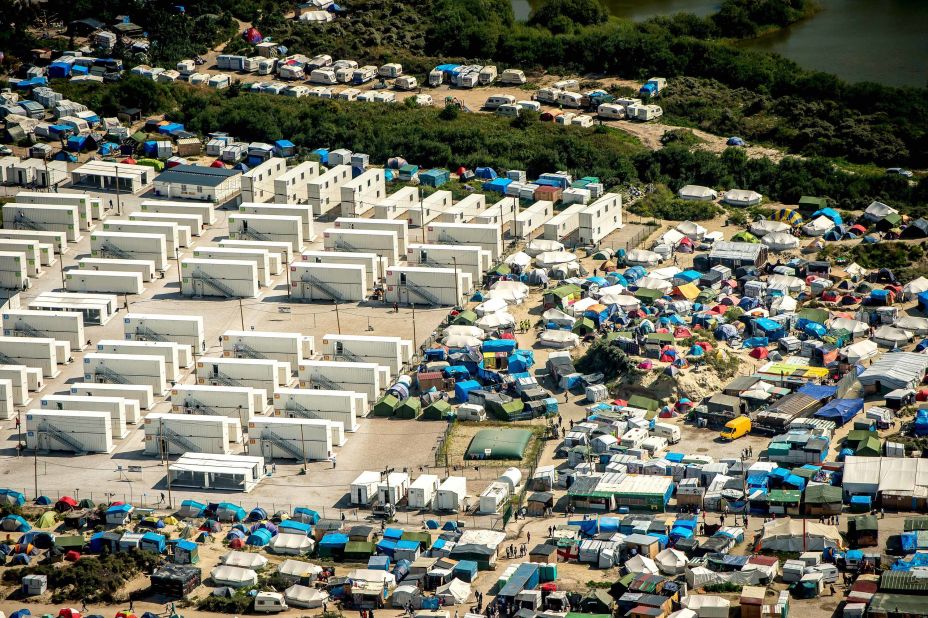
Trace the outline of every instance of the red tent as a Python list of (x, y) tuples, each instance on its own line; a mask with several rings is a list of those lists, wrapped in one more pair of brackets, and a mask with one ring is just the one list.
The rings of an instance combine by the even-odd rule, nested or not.
[(121, 161), (121, 163), (131, 165), (133, 165), (137, 164), (137, 161), (131, 157), (127, 157)]
[(466, 173), (467, 169), (463, 166), (462, 166), (458, 168), (456, 172), (457, 175), (460, 176)]
[(928, 389), (924, 388), (919, 390), (916, 394), (915, 400), (920, 402), (924, 401), (928, 401)]
[(81, 618), (81, 615), (79, 611), (73, 608), (61, 608), (58, 614), (58, 618)]
[(758, 348), (753, 348), (749, 354), (752, 357), (760, 360), (768, 358), (768, 352), (767, 348), (757, 347)]
[(692, 336), (690, 330), (682, 326), (678, 326), (674, 331), (674, 337), (678, 339), (688, 338)]
[(80, 552), (73, 550), (69, 550), (65, 555), (65, 560), (73, 562), (77, 561), (81, 556)]
[(245, 545), (245, 540), (242, 538), (234, 538), (229, 542), (230, 548), (235, 549), (242, 549)]
[(75, 499), (69, 496), (64, 496), (57, 501), (55, 505), (55, 510), (61, 512), (71, 510), (77, 507), (78, 503)]
[(210, 167), (217, 168), (225, 168), (225, 166), (223, 162), (217, 159), (212, 164), (211, 162)]
[(244, 32), (243, 36), (250, 44), (254, 45), (262, 42), (263, 38), (262, 34), (254, 27), (250, 27)]

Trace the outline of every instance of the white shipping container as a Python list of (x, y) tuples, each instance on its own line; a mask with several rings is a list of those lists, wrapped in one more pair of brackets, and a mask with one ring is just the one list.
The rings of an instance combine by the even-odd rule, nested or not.
[(539, 200), (516, 215), (515, 221), (512, 230), (515, 237), (524, 239), (529, 237), (531, 233), (538, 229), (553, 216), (554, 206), (553, 201), (543, 200)]
[(111, 432), (113, 439), (123, 439), (129, 434), (126, 426), (127, 418), (125, 400), (121, 398), (74, 396), (69, 395), (48, 395), (41, 398), (40, 405), (43, 410), (72, 411), (90, 411), (105, 412), (111, 416)]
[[(92, 218), (92, 199), (88, 194), (80, 193), (54, 192), (55, 193), (37, 192), (18, 192), (15, 197), (15, 202), (23, 204), (31, 204), (72, 206), (77, 208), (83, 219), (89, 222)], [(82, 229), (88, 229), (83, 226)]]
[(313, 215), (312, 208), (309, 204), (273, 203), (273, 204), (250, 202), (244, 202), (239, 205), (239, 212), (247, 214), (251, 214), (281, 216), (292, 216), (299, 217), (302, 222), (302, 233), (304, 242), (313, 242), (316, 238), (313, 226)]
[(26, 448), (43, 451), (65, 451), (77, 453), (91, 452), (108, 453), (114, 449), (111, 430), (111, 419), (109, 413), (94, 411), (71, 411), (31, 410), (26, 415)]
[(385, 259), (388, 266), (395, 264), (399, 261), (399, 245), (396, 232), (370, 229), (354, 229), (326, 228), (323, 233), (325, 250), (330, 250), (354, 253), (373, 253)]
[(4, 252), (0, 251), (0, 289), (14, 290), (18, 291), (25, 290), (29, 285), (29, 280), (26, 256), (24, 253), (16, 252)]
[(424, 244), (413, 243), (407, 248), (406, 260), (408, 265), (417, 265), (441, 268), (456, 268), (470, 274), (473, 281), (481, 281), (484, 274), (490, 267), (492, 258), (490, 252), (476, 245), (458, 245)]
[(145, 454), (159, 456), (166, 450), (169, 455), (182, 454), (189, 452), (219, 454), (231, 454), (230, 443), (235, 436), (241, 433), (238, 420), (222, 416), (193, 415), (166, 413), (154, 413), (147, 416), (144, 423), (145, 431), (144, 450)]
[(65, 272), (65, 289), (70, 292), (79, 292), (125, 294), (141, 294), (144, 290), (141, 272), (90, 270), (72, 269)]
[(488, 486), (479, 496), (478, 512), (482, 514), (492, 514), (497, 513), (505, 502), (509, 497), (509, 485), (496, 481)]
[(29, 383), (28, 368), (23, 365), (0, 365), (0, 380), (5, 380), (10, 382), (11, 394), (11, 405), (25, 406), (31, 402)]
[(345, 390), (363, 393), (367, 396), (369, 401), (375, 400), (387, 385), (381, 381), (382, 372), (376, 363), (369, 363), (311, 360), (300, 363), (298, 372), (300, 388), (317, 388), (327, 390)]
[(579, 241), (584, 244), (597, 244), (604, 238), (614, 231), (622, 227), (622, 199), (620, 194), (614, 193), (607, 193), (578, 213), (579, 233)]
[(445, 190), (439, 190), (426, 197), (422, 198), (417, 207), (409, 210), (408, 215), (410, 225), (417, 227), (422, 227), (427, 223), (432, 221), (442, 213), (448, 210), (452, 205), (452, 192)]
[(499, 226), (488, 224), (460, 223), (438, 223), (432, 222), (426, 228), (426, 242), (436, 244), (464, 244), (479, 245), (490, 252), (494, 261), (502, 256), (503, 244), (502, 233)]
[(358, 335), (342, 335), (330, 333), (323, 336), (321, 350), (324, 360), (333, 360), (376, 363), (390, 368), (392, 374), (398, 374), (403, 367), (402, 348), (403, 340), (399, 337), (393, 337)]
[(0, 420), (8, 420), (14, 417), (14, 399), (12, 381), (7, 379), (0, 379)]
[(214, 205), (207, 203), (158, 200), (145, 200), (140, 203), (140, 211), (151, 213), (174, 213), (181, 214), (190, 213), (199, 215), (202, 219), (203, 224), (212, 226), (215, 222), (215, 214)]
[(267, 250), (259, 249), (243, 249), (228, 247), (216, 247), (209, 246), (196, 248), (193, 252), (193, 257), (210, 260), (225, 260), (254, 262), (256, 267), (259, 286), (264, 287), (271, 285), (270, 265)]
[(165, 367), (164, 358), (160, 356), (116, 354), (110, 354), (93, 352), (84, 355), (84, 380), (90, 382), (96, 382), (124, 384), (141, 384), (151, 386), (154, 393), (159, 395), (164, 392), (167, 381)]
[(243, 386), (265, 390), (269, 400), (278, 387), (286, 387), (290, 381), (290, 367), (288, 363), (265, 359), (246, 359), (203, 357), (196, 364), (197, 384), (239, 387)]
[(0, 349), (5, 357), (9, 358), (14, 364), (24, 365), (28, 367), (42, 369), (43, 378), (53, 378), (60, 374), (57, 368), (58, 360), (55, 342), (53, 338), (25, 337), (12, 337), (2, 336), (0, 340)]
[(440, 478), (436, 475), (426, 474), (422, 474), (409, 486), (407, 506), (412, 509), (424, 509), (430, 506), (434, 498), (440, 484)]
[(189, 349), (189, 346), (178, 344), (174, 342), (140, 341), (132, 341), (109, 339), (104, 339), (97, 342), (96, 348), (98, 352), (112, 354), (149, 355), (164, 357), (167, 380), (172, 381), (178, 380), (181, 376), (181, 365), (178, 349), (182, 347)]
[[(60, 254), (69, 252), (67, 234), (63, 232), (25, 229), (0, 229), (0, 238), (7, 239), (16, 239), (35, 240), (53, 245), (54, 251)], [(44, 265), (52, 265), (53, 262), (43, 262)]]
[(294, 252), (300, 251), (304, 241), (302, 233), (302, 223), (300, 217), (273, 215), (259, 215), (240, 213), (229, 214), (228, 220), (229, 226), (229, 236), (233, 239), (257, 240), (289, 243)]
[(301, 261), (320, 264), (361, 264), (365, 266), (367, 285), (370, 289), (382, 278), (385, 270), (385, 261), (374, 253), (357, 253), (345, 251), (306, 251), (301, 254)]
[(228, 298), (255, 298), (259, 296), (258, 269), (254, 261), (187, 258), (181, 261), (182, 284), (181, 291), (185, 296), (218, 296)]
[(319, 176), (320, 172), (320, 166), (318, 162), (312, 161), (306, 161), (288, 169), (285, 173), (274, 179), (274, 202), (283, 204), (294, 203), (307, 203), (309, 197), (308, 186), (308, 181)]
[(7, 203), (2, 205), (2, 216), (5, 227), (16, 229), (24, 229), (60, 232), (65, 233), (68, 242), (75, 242), (81, 239), (81, 222), (79, 218), (79, 209), (74, 206), (31, 204)]
[(377, 494), (377, 487), (380, 482), (380, 473), (373, 471), (364, 471), (349, 485), (349, 501), (350, 505), (365, 506), (372, 503)]
[(289, 257), (291, 254), (291, 247), (289, 243), (281, 242), (253, 241), (243, 240), (223, 239), (219, 241), (219, 246), (225, 248), (233, 248), (259, 250), (263, 250), (267, 252), (268, 258), (269, 271), (271, 275), (276, 275), (281, 273), (283, 269), (289, 262)]
[(374, 219), (394, 219), (417, 207), (420, 199), (418, 187), (413, 186), (409, 187), (404, 187), (388, 195), (374, 205)]
[(278, 389), (273, 398), (274, 404), (274, 415), (279, 417), (320, 419), (335, 421), (341, 423), (345, 431), (354, 432), (359, 428), (356, 417), (366, 415), (366, 409), (361, 408), (361, 404), (353, 392), (340, 390), (304, 389)]
[(68, 341), (72, 350), (82, 350), (86, 344), (82, 315), (80, 313), (25, 310), (6, 310), (2, 314), (3, 335), (12, 336), (22, 336), (45, 337)]
[(389, 504), (396, 505), (401, 501), (407, 497), (410, 484), (410, 478), (408, 473), (402, 472), (390, 472), (385, 475), (384, 481), (378, 484), (377, 493), (377, 501), (381, 504)]
[(163, 234), (147, 234), (123, 232), (93, 232), (91, 236), (91, 257), (112, 258), (141, 259), (154, 261), (156, 270), (165, 271), (168, 266), (168, 256), (166, 240)]
[(115, 295), (84, 294), (61, 292), (44, 292), (28, 303), (29, 309), (44, 311), (58, 311), (80, 313), (85, 325), (105, 325), (113, 316), (117, 304)]
[(566, 209), (558, 213), (544, 224), (542, 238), (549, 240), (560, 240), (570, 235), (579, 228), (579, 213), (586, 209), (586, 205), (578, 203), (570, 206)]
[(313, 301), (318, 300), (333, 300), (339, 302), (360, 302), (367, 299), (369, 292), (366, 269), (363, 264), (330, 264), (310, 262), (294, 262), (290, 267), (291, 297), (295, 300)]
[(248, 425), (249, 451), (258, 453), (268, 461), (278, 458), (315, 461), (329, 459), (333, 449), (331, 421), (314, 419), (269, 417), (267, 418), (253, 418)]
[(386, 270), (385, 285), (385, 301), (389, 303), (420, 304), (432, 306), (458, 306), (462, 298), (469, 295), (474, 290), (470, 273), (452, 268), (435, 268), (411, 266), (395, 266)]
[(78, 261), (78, 266), (80, 270), (119, 272), (132, 272), (140, 274), (143, 282), (148, 282), (153, 279), (155, 271), (155, 263), (151, 260), (120, 259), (108, 258), (83, 258)]
[(249, 387), (216, 386), (208, 385), (180, 384), (172, 387), (170, 395), (173, 413), (219, 415), (239, 419), (244, 426), (254, 416), (263, 412), (266, 406), (267, 394), (263, 389), (254, 389)]
[(70, 385), (70, 394), (74, 395), (93, 396), (98, 395), (102, 396), (121, 397), (125, 399), (135, 401), (141, 409), (150, 410), (154, 403), (154, 389), (149, 385), (137, 385), (94, 383), (77, 382)]
[(455, 203), (439, 214), (434, 220), (443, 223), (462, 223), (471, 218), (486, 208), (486, 198), (484, 194), (476, 193), (472, 193), (461, 200)]
[(187, 214), (175, 213), (141, 212), (129, 213), (129, 220), (134, 221), (153, 222), (157, 223), (162, 222), (173, 222), (181, 229), (187, 229), (184, 233), (188, 239), (188, 246), (193, 237), (202, 236), (203, 222), (201, 214), (191, 213)]
[(202, 316), (182, 316), (166, 314), (153, 314), (129, 313), (124, 318), (124, 335), (126, 340), (155, 341), (173, 341), (177, 343), (189, 345), (202, 352), (206, 350), (206, 344), (204, 332), (204, 321)]
[(297, 333), (257, 331), (226, 331), (222, 336), (223, 357), (236, 358), (259, 358), (277, 360), (289, 363), (292, 369), (296, 368), (301, 361), (310, 359), (315, 354), (314, 338)]
[(183, 228), (172, 222), (161, 222), (137, 221), (118, 219), (113, 219), (103, 222), (103, 231), (142, 234), (157, 234), (165, 237), (167, 255), (172, 257), (176, 256), (180, 247), (188, 247), (190, 243), (190, 236), (187, 228)]
[(435, 509), (439, 511), (458, 511), (462, 506), (467, 494), (467, 477), (450, 476), (441, 483), (436, 493), (436, 501)]
[(314, 215), (318, 216), (326, 213), (334, 208), (339, 206), (341, 202), (341, 187), (352, 180), (352, 170), (350, 165), (333, 165), (333, 167), (316, 178), (309, 181), (307, 185), (309, 203), (312, 207)]
[(369, 168), (361, 174), (344, 183), (340, 189), (341, 215), (347, 217), (357, 217), (370, 210), (376, 202), (380, 201), (386, 195), (385, 182), (385, 170), (381, 168)]
[(26, 277), (32, 277), (38, 276), (42, 271), (41, 265), (40, 244), (38, 240), (12, 239), (0, 239), (0, 253), (18, 253), (22, 254), (24, 263), (26, 268)]
[[(395, 233), (398, 245), (398, 250), (400, 255), (404, 254), (409, 243), (408, 232), (408, 222), (404, 220), (389, 219), (378, 219), (354, 218), (338, 217), (334, 223), (334, 227), (340, 229), (363, 230), (386, 231)], [(377, 251), (371, 251), (377, 253)]]

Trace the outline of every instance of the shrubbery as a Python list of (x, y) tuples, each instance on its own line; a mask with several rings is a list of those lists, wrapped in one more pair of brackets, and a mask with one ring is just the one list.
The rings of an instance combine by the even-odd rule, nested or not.
[(617, 346), (611, 344), (604, 339), (600, 338), (594, 342), (582, 357), (576, 361), (575, 366), (577, 370), (586, 373), (603, 373), (605, 383), (614, 380), (635, 370), (634, 364), (627, 354)]
[(664, 187), (659, 187), (653, 192), (628, 207), (629, 211), (643, 217), (650, 217), (675, 221), (699, 221), (712, 219), (723, 210), (712, 202), (693, 201), (681, 200)]

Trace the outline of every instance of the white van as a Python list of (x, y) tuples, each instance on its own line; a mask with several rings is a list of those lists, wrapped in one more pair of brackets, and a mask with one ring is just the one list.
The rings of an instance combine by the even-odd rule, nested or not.
[(665, 438), (669, 444), (675, 444), (680, 442), (681, 438), (681, 432), (679, 426), (668, 423), (655, 423), (654, 427), (651, 433), (653, 435)]
[(515, 97), (510, 95), (498, 94), (494, 94), (487, 99), (484, 105), (485, 108), (489, 110), (494, 110), (498, 108), (502, 105), (514, 105), (516, 101)]
[(495, 111), (496, 114), (503, 117), (519, 117), (521, 109), (518, 105), (512, 104), (504, 104), (497, 107)]
[(524, 110), (539, 112), (541, 111), (541, 104), (536, 101), (524, 100), (516, 101), (516, 105)]
[(626, 448), (639, 448), (644, 440), (648, 437), (648, 433), (645, 429), (639, 428), (633, 428), (621, 436), (620, 445)]
[(416, 103), (421, 106), (432, 106), (434, 103), (433, 99), (430, 95), (426, 94), (416, 94), (415, 99)]
[(356, 99), (361, 94), (360, 90), (352, 88), (348, 88), (341, 91), (336, 94), (336, 99), (341, 100), (352, 101)]
[(626, 116), (625, 107), (621, 105), (613, 103), (603, 103), (598, 106), (597, 111), (597, 115), (601, 118), (608, 120), (624, 119)]
[(254, 611), (258, 613), (278, 613), (289, 609), (282, 594), (277, 592), (258, 592), (255, 598), (254, 605)]
[(542, 103), (554, 104), (558, 102), (558, 97), (561, 91), (555, 88), (540, 88), (534, 95), (534, 99)]

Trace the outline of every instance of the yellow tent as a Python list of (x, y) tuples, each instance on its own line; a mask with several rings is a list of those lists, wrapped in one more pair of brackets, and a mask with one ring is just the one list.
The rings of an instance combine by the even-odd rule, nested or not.
[(681, 296), (688, 300), (693, 300), (700, 294), (700, 290), (694, 283), (687, 283), (674, 288), (672, 295), (675, 296)]
[(180, 522), (174, 517), (172, 516), (167, 516), (161, 521), (163, 521), (165, 525), (176, 525)]
[(51, 528), (55, 526), (58, 520), (56, 511), (47, 511), (40, 517), (35, 527), (42, 528)]

